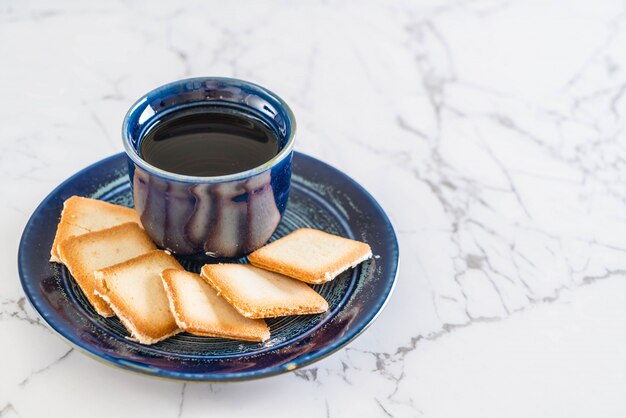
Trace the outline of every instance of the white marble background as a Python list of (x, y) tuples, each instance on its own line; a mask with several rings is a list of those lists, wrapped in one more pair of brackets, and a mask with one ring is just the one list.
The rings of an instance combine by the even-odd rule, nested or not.
[[(626, 168), (625, 128), (626, 104), (626, 3), (614, 1), (325, 1), (167, 2), (127, 1), (93, 2), (0, 0), (0, 227), (0, 417), (150, 416), (155, 417), (238, 416), (368, 417), (535, 416), (624, 416), (626, 409)], [(300, 125), (297, 148), (342, 169), (366, 187), (387, 210), (400, 236), (401, 270), (395, 294), (377, 322), (348, 348), (310, 367), (287, 375), (248, 383), (216, 385), (156, 381), (109, 368), (72, 350), (44, 327), (23, 297), (16, 269), (17, 241), (32, 210), (56, 185), (81, 168), (122, 150), (119, 132), (124, 111), (141, 94), (167, 81), (201, 74), (240, 77), (269, 87), (291, 103)]]

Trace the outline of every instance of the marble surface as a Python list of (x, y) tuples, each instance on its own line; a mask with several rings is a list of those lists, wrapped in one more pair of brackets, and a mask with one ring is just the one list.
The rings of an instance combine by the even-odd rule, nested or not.
[[(626, 412), (626, 281), (626, 153), (624, 129), (626, 105), (626, 4), (615, 1), (455, 1), (167, 2), (129, 1), (94, 2), (1, 0), (0, 5), (0, 115), (0, 186), (4, 194), (0, 202), (0, 417), (81, 416), (195, 417), (200, 416), (407, 417), (494, 416), (623, 416)], [(303, 370), (266, 380), (227, 385), (189, 384), (152, 380), (108, 367), (70, 349), (42, 324), (23, 296), (16, 269), (17, 242), (32, 210), (55, 186), (81, 168), (121, 150), (120, 124), (127, 107), (144, 92), (167, 81), (197, 75), (219, 75), (243, 78), (269, 87), (291, 103), (300, 125), (296, 148), (344, 170), (370, 191), (387, 211), (400, 236), (401, 268), (395, 294), (375, 325), (347, 348)]]

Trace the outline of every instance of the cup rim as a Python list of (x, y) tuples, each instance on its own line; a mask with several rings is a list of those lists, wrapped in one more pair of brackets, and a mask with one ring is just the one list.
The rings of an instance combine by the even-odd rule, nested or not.
[[(262, 173), (272, 168), (292, 153), (294, 145), (297, 127), (295, 117), (291, 109), (283, 99), (272, 91), (255, 83), (239, 79), (227, 77), (192, 77), (171, 82), (153, 89), (140, 97), (130, 108), (125, 115), (122, 125), (122, 136), (125, 153), (136, 165), (148, 172), (173, 181), (188, 183), (212, 184), (245, 179)], [(233, 84), (244, 85), (255, 88), (277, 101), (283, 109), (289, 121), (290, 133), (286, 143), (279, 153), (269, 160), (261, 165), (245, 171), (219, 176), (194, 176), (175, 173), (159, 168), (142, 159), (133, 145), (127, 129), (131, 115), (137, 112), (147, 100), (151, 96), (161, 90), (178, 85), (193, 82), (205, 82), (208, 81), (218, 81)]]

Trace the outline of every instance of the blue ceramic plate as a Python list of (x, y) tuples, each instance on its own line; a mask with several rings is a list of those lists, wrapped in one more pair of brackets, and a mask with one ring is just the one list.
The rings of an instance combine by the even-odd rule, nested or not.
[[(144, 346), (127, 339), (128, 334), (117, 318), (103, 318), (96, 314), (65, 267), (47, 261), (64, 200), (72, 195), (86, 196), (132, 207), (132, 195), (127, 176), (127, 157), (123, 154), (114, 155), (81, 171), (56, 188), (37, 208), (26, 226), (20, 243), (18, 261), (22, 285), (28, 299), (48, 325), (74, 346), (94, 357), (121, 368), (154, 376), (191, 381), (236, 381), (269, 376), (293, 370), (319, 360), (343, 347), (367, 328), (382, 310), (394, 287), (398, 264), (398, 245), (394, 231), (384, 211), (366, 191), (343, 173), (320, 161), (300, 153), (295, 153), (292, 184), (287, 209), (273, 240), (301, 227), (309, 227), (364, 241), (371, 246), (375, 257), (326, 284), (312, 287), (328, 300), (330, 308), (326, 314), (277, 318), (267, 321), (271, 331), (271, 338), (262, 344), (215, 338), (198, 337), (183, 333), (151, 346)], [(201, 264), (182, 260), (188, 270), (199, 271)]]

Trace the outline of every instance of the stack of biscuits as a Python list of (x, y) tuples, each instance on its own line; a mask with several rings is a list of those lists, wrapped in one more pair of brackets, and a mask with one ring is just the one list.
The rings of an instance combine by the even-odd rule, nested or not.
[(373, 256), (368, 244), (310, 229), (299, 229), (259, 249), (248, 256), (249, 264), (205, 264), (199, 274), (186, 271), (168, 251), (159, 250), (142, 228), (139, 217), (133, 209), (93, 199), (73, 196), (65, 201), (51, 252), (51, 261), (64, 263), (97, 313), (103, 317), (117, 316), (134, 339), (143, 344), (153, 344), (181, 332), (202, 336), (262, 342), (270, 338), (270, 330), (263, 319), (291, 315), (318, 314), (328, 310), (328, 302), (307, 284), (322, 284)]

